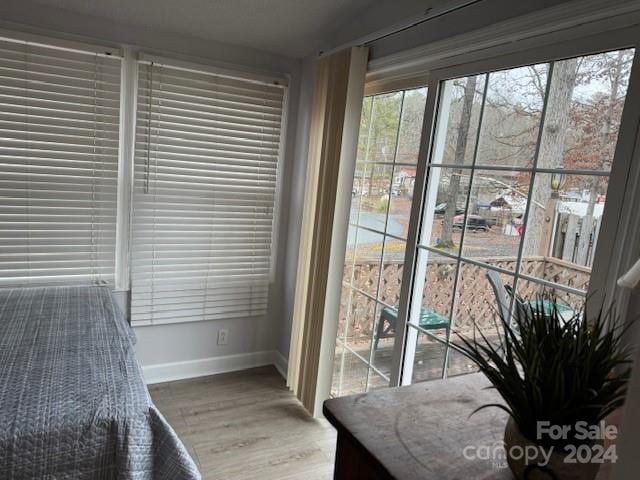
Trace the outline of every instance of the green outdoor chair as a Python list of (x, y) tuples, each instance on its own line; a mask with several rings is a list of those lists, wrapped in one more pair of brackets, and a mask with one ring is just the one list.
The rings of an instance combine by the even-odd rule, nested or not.
[[(378, 348), (378, 343), (381, 338), (387, 338), (395, 336), (395, 332), (398, 316), (398, 312), (397, 308), (389, 307), (385, 307), (381, 313), (377, 328), (376, 337), (374, 343), (374, 350)], [(428, 330), (445, 329), (448, 339), (450, 324), (449, 318), (439, 314), (423, 306), (420, 311), (419, 326), (424, 329)]]
[[(539, 299), (525, 300), (515, 293), (511, 287), (503, 283), (499, 275), (496, 271), (487, 271), (486, 276), (495, 294), (498, 310), (501, 316), (508, 321), (511, 321), (509, 310), (509, 301), (506, 294), (514, 298), (519, 308), (531, 308), (535, 310), (542, 307), (545, 317), (551, 315), (554, 306), (553, 302), (546, 299)], [(569, 305), (556, 301), (555, 306), (562, 318), (569, 318), (575, 315), (575, 309)]]

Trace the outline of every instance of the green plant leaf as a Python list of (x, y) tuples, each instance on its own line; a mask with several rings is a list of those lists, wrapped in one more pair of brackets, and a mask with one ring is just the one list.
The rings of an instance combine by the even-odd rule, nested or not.
[(505, 404), (484, 405), (472, 413), (488, 407), (502, 408), (512, 416), (523, 435), (533, 439), (538, 421), (545, 420), (560, 425), (571, 425), (578, 421), (584, 421), (593, 426), (624, 403), (629, 375), (630, 354), (622, 339), (630, 327), (619, 324), (614, 307), (590, 317), (583, 303), (568, 320), (561, 316), (558, 299), (544, 292), (532, 301), (516, 300), (517, 307), (510, 318), (502, 318), (499, 311), (494, 312), (493, 322), (497, 340), (491, 341), (487, 332), (474, 323), (472, 339), (455, 331), (458, 342), (454, 344), (464, 355), (475, 362), (504, 400)]

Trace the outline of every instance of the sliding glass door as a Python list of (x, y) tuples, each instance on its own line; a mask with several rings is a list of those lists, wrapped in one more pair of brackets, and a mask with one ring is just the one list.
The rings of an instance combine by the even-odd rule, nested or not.
[[(396, 348), (396, 383), (405, 384), (473, 372), (476, 368), (454, 348), (459, 335), (473, 335), (475, 330), (497, 340), (496, 317), (499, 311), (508, 316), (515, 298), (533, 299), (543, 291), (555, 295), (562, 311), (569, 315), (580, 308), (590, 290), (591, 274), (608, 198), (610, 179), (635, 52), (633, 48), (620, 48), (608, 51), (510, 67), (481, 70), (482, 62), (471, 66), (468, 73), (436, 72), (429, 88), (433, 96), (426, 112), (433, 117), (427, 165), (424, 170), (422, 196), (414, 205), (412, 228), (415, 248), (408, 252), (404, 263), (414, 265), (407, 275), (400, 316), (405, 315), (404, 346)], [(456, 67), (455, 72), (464, 72), (464, 67)]]
[[(612, 293), (608, 258), (615, 247), (618, 215), (630, 206), (623, 204), (623, 191), (630, 164), (639, 112), (635, 106), (632, 82), (637, 31), (629, 29), (552, 46), (480, 59), (429, 72), (429, 88), (365, 98), (350, 219), (332, 389), (333, 396), (367, 391), (381, 386), (406, 384), (474, 372), (474, 366), (454, 348), (460, 335), (472, 335), (477, 328), (489, 339), (497, 338), (496, 314), (509, 315), (516, 297), (528, 301), (543, 291), (555, 295), (563, 312), (568, 316), (580, 308), (588, 296), (601, 304), (602, 295)], [(428, 90), (423, 125), (421, 115), (409, 114), (408, 99), (422, 104)]]
[(381, 319), (394, 317), (397, 311), (412, 201), (426, 96), (426, 88), (420, 88), (365, 97), (363, 105), (351, 205), (333, 374), (332, 395), (337, 396), (358, 393), (389, 384), (394, 340), (393, 332), (380, 330), (389, 326), (380, 324)]

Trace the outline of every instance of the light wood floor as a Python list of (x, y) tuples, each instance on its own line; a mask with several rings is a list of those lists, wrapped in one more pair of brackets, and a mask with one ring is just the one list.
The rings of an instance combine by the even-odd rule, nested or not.
[(284, 380), (272, 366), (244, 371), (153, 385), (149, 389), (154, 402), (172, 426), (199, 466), (204, 479), (238, 480), (242, 479), (281, 480), (327, 480), (332, 478), (336, 436), (335, 430), (324, 419), (318, 420), (309, 417), (294, 396), (285, 386)]

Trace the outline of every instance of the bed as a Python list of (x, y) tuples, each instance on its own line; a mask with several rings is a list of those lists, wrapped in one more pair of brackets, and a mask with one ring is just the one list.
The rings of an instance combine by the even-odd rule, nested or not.
[(200, 475), (194, 462), (170, 426), (152, 403), (133, 350), (135, 338), (121, 311), (116, 305), (108, 287), (63, 287), (0, 289), (0, 477), (11, 479), (149, 479), (199, 479)]

